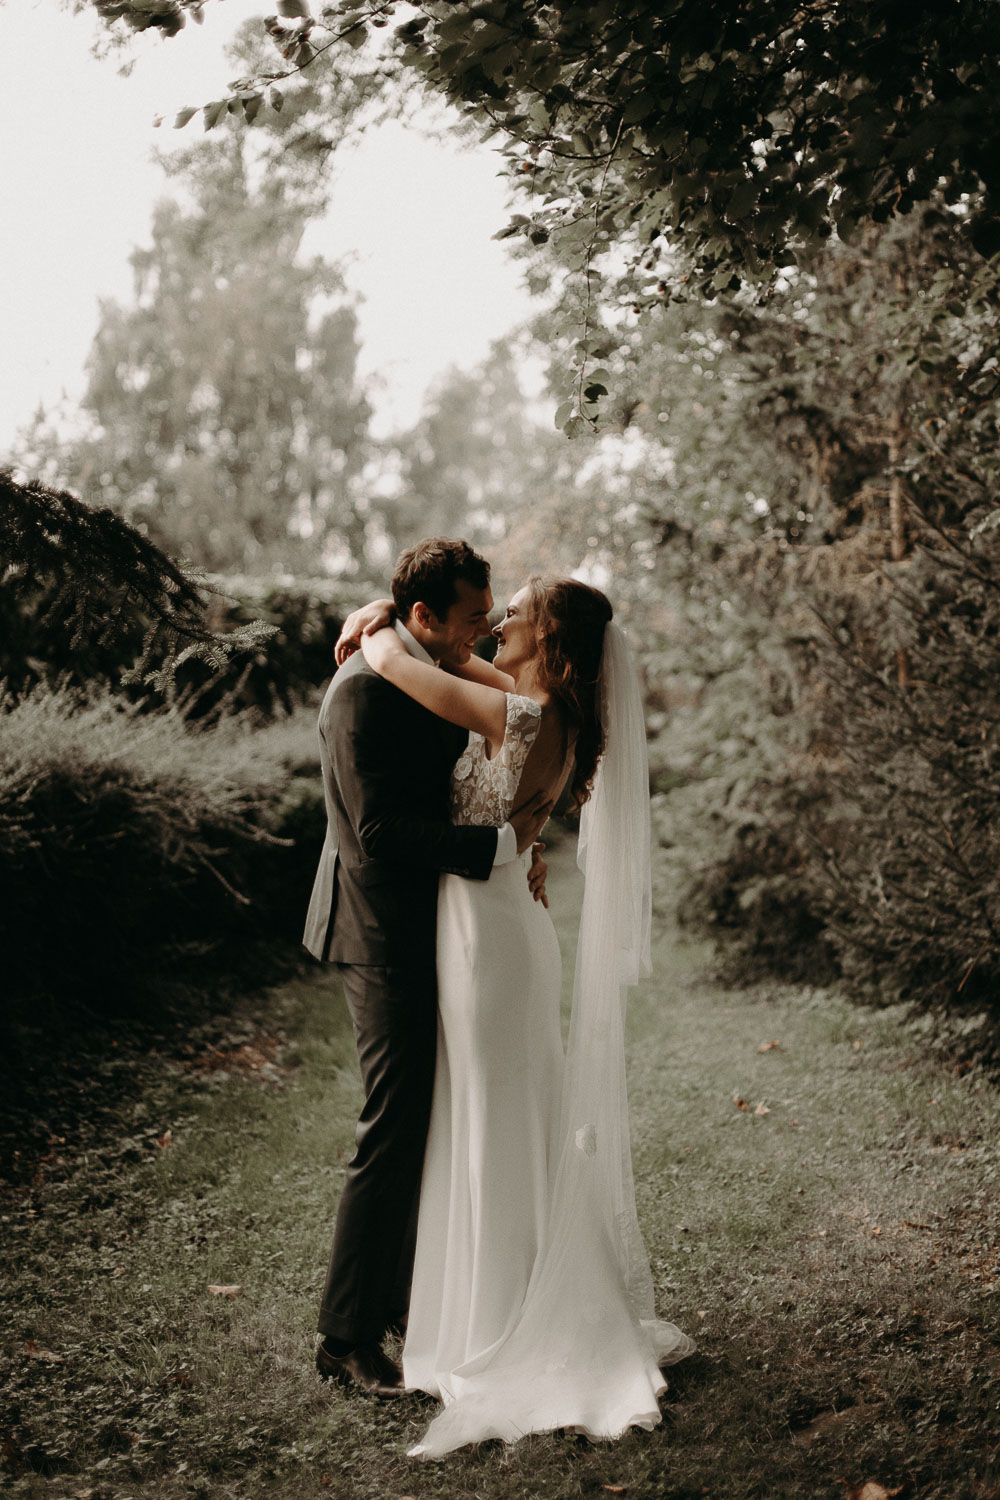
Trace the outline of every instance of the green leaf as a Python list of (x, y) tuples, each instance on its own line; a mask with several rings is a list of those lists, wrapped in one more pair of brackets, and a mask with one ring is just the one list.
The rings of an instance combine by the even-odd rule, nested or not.
[(202, 108), (204, 131), (212, 130), (227, 111), (227, 100), (211, 102)]
[(302, 0), (277, 0), (277, 13), (286, 18), (303, 18), (309, 16), (308, 5)]
[(576, 405), (574, 398), (565, 401), (557, 408), (554, 419), (554, 424), (557, 429), (564, 429), (575, 413)]
[(623, 113), (623, 119), (625, 123), (629, 124), (638, 122), (653, 113), (657, 105), (656, 96), (649, 90), (642, 90), (629, 100)]
[(755, 180), (748, 178), (736, 185), (726, 205), (726, 216), (731, 219), (739, 219), (743, 217), (753, 209), (757, 202), (760, 190), (759, 184)]
[(247, 123), (253, 123), (257, 116), (263, 104), (263, 94), (256, 94), (248, 97), (244, 101), (244, 110)]
[(174, 121), (174, 129), (183, 129), (189, 122), (198, 112), (197, 107), (186, 107), (177, 112)]
[(268, 89), (268, 101), (273, 109), (277, 112), (281, 111), (284, 101), (282, 93), (275, 87)]

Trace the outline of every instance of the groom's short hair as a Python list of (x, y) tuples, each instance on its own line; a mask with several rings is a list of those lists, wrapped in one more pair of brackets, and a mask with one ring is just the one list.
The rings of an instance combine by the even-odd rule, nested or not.
[(403, 552), (397, 561), (391, 582), (392, 595), (399, 619), (406, 621), (415, 603), (422, 602), (442, 621), (458, 597), (456, 583), (462, 579), (476, 589), (487, 589), (490, 581), (490, 565), (464, 541), (439, 537), (422, 539)]

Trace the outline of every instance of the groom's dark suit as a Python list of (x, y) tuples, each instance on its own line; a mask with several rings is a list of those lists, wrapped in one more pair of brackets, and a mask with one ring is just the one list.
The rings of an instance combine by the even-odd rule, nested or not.
[(359, 651), (336, 673), (320, 710), (319, 729), (328, 829), (303, 940), (315, 957), (338, 964), (355, 1030), (365, 1098), (356, 1133), (357, 1150), (346, 1172), (318, 1331), (359, 1345), (380, 1342), (387, 1325), (405, 1313), (412, 1262), (416, 1209), (433, 1084), (436, 1041), (435, 939), (438, 873), (447, 872), (484, 880), (491, 872), (497, 845), (497, 829), (452, 825), (449, 820), (449, 775), (468, 738), (465, 732), (436, 717), (370, 670)]

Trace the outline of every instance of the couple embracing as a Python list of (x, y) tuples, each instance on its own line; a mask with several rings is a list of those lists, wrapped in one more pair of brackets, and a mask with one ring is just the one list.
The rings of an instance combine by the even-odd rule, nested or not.
[[(677, 1328), (654, 1317), (651, 1276), (636, 1217), (630, 1158), (624, 1059), (624, 993), (648, 963), (650, 895), (648, 787), (642, 705), (626, 646), (605, 595), (576, 580), (532, 580), (514, 596), (495, 632), (499, 644), (493, 666), (472, 655), (493, 607), (488, 564), (464, 543), (433, 537), (402, 554), (392, 580), (393, 607), (378, 601), (347, 620), (319, 723), (328, 830), (307, 919), (305, 945), (316, 957), (337, 964), (355, 1030), (365, 1099), (341, 1198), (319, 1324), (319, 1373), (382, 1397), (421, 1389), (444, 1403), (413, 1454), (438, 1457), (470, 1442), (564, 1428), (603, 1438), (657, 1423), (662, 1369), (695, 1347)], [(586, 878), (567, 1051), (560, 1030), (561, 958), (532, 844), (563, 790), (581, 814), (580, 859)], [(401, 1371), (381, 1347), (390, 1329), (405, 1332)]]

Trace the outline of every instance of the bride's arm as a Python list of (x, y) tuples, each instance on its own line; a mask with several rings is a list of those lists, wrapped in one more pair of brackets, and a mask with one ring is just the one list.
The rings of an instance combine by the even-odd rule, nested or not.
[(480, 733), (491, 746), (502, 743), (505, 735), (507, 706), (505, 692), (481, 681), (468, 680), (422, 662), (411, 656), (394, 631), (383, 629), (373, 634), (362, 634), (361, 647), (367, 663), (380, 675), (435, 714), (463, 728)]
[(340, 666), (360, 647), (362, 634), (374, 632), (393, 622), (396, 612), (392, 598), (381, 598), (351, 612), (344, 622), (334, 650), (336, 665)]
[(461, 666), (449, 667), (445, 670), (467, 681), (477, 682), (506, 693), (514, 691), (514, 679), (501, 671), (488, 661), (473, 655), (467, 663)]

